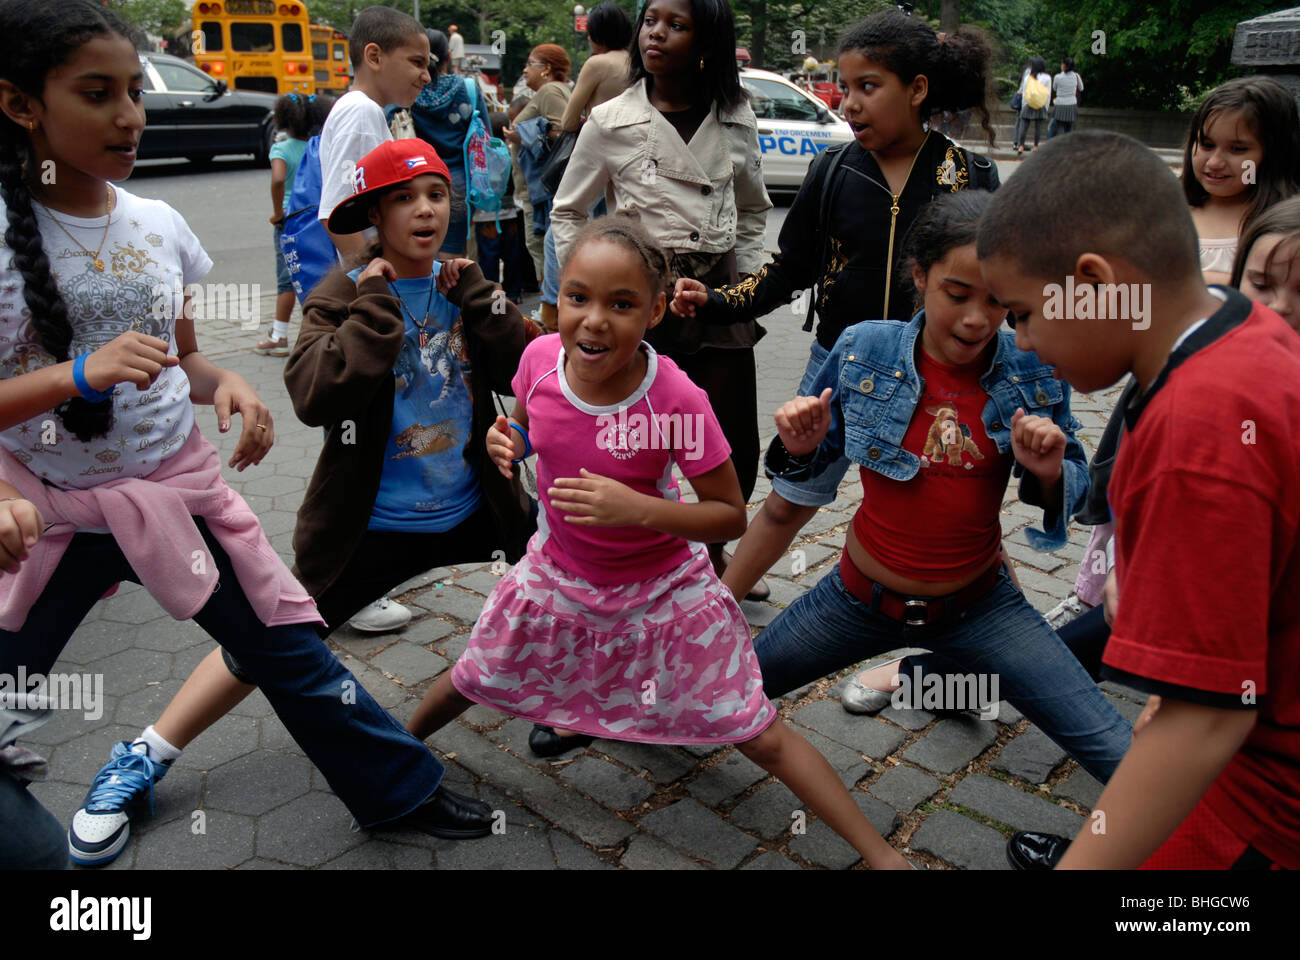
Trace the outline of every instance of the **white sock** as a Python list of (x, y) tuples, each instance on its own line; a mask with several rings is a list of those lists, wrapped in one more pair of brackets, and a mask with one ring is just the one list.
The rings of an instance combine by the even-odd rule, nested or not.
[(170, 763), (180, 756), (182, 751), (172, 745), (157, 732), (153, 725), (149, 725), (133, 743), (145, 743), (148, 747), (151, 758), (161, 762)]
[(287, 339), (289, 323), (276, 320), (273, 323), (273, 329), (271, 339), (278, 340)]

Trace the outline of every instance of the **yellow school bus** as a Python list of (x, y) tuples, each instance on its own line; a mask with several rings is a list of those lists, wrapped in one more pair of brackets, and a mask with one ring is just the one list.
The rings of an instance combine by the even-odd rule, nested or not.
[(193, 5), (192, 49), (195, 65), (214, 78), (223, 80), (232, 88), (279, 94), (293, 93), (312, 94), (317, 90), (310, 44), (310, 26), (307, 6), (300, 0), (200, 0)]
[(327, 25), (315, 24), (310, 26), (315, 85), (317, 93), (328, 92), (338, 96), (347, 90), (349, 82), (349, 56), (347, 35)]

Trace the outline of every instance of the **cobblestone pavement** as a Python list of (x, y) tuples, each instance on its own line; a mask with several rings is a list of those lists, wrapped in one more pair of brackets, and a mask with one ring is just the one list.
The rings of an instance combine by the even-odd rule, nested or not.
[[(536, 759), (527, 748), (528, 724), (478, 705), (432, 737), (429, 744), (447, 758), (447, 783), (505, 812), (505, 833), (480, 840), (451, 842), (415, 833), (372, 835), (352, 829), (351, 817), (257, 692), (190, 744), (156, 791), (154, 818), (137, 821), (127, 851), (110, 868), (339, 868), (734, 869), (863, 868), (854, 849), (809, 814), (801, 832), (797, 798), (734, 748), (667, 748), (603, 741), (556, 764)], [(934, 869), (1007, 869), (1003, 841), (1016, 828), (1076, 832), (1100, 793), (1100, 785), (1005, 702), (994, 722), (968, 714), (954, 720), (889, 708), (876, 717), (850, 716), (837, 702), (841, 674), (795, 692), (780, 701), (782, 715), (826, 755), (874, 826), (911, 860)], [(214, 642), (195, 624), (174, 622), (140, 587), (125, 583), (114, 597), (99, 603), (68, 644), (56, 670), (104, 673), (103, 717), (88, 722), (78, 710), (60, 714), (30, 738), (51, 760), (51, 778), (32, 790), (66, 825), (115, 741), (132, 738), (155, 719)], [(414, 620), (400, 632), (376, 637), (341, 628), (330, 645), (379, 702), (405, 723), (434, 678), (459, 657), (485, 596), (497, 579), (486, 563), (431, 570), (391, 592), (414, 611)], [(278, 441), (261, 466), (225, 476), (258, 514), (273, 545), (289, 563), (294, 519), (320, 447), (320, 432), (297, 423), (281, 380), (282, 360), (254, 355), (248, 348), (260, 336), (234, 322), (209, 318), (198, 325), (204, 353), (245, 376), (271, 407)], [(796, 542), (804, 567), (789, 557), (770, 573), (771, 602), (742, 604), (751, 625), (760, 630), (835, 563), (862, 488), (851, 470), (835, 502), (816, 516)], [(1069, 546), (1050, 554), (1030, 549), (1023, 529), (1042, 518), (1010, 493), (1001, 512), (1006, 544), (1030, 601), (1044, 612), (1070, 592), (1088, 531), (1074, 528)], [(763, 321), (770, 332), (758, 347), (760, 426), (764, 445), (774, 433), (771, 414), (797, 386), (811, 342), (794, 314), (781, 311)], [(1091, 453), (1118, 392), (1075, 397), (1082, 441)], [(1142, 695), (1112, 684), (1102, 686), (1130, 721), (1140, 712)], [(228, 458), (237, 437), (218, 435), (211, 408), (198, 408), (199, 426)], [(760, 476), (750, 515), (771, 487)]]

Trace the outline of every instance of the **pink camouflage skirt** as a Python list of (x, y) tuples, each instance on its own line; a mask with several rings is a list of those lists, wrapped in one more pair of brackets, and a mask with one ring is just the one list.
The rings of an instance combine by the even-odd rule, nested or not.
[(763, 692), (761, 675), (746, 621), (729, 590), (721, 584), (703, 547), (693, 544), (691, 559), (660, 577), (624, 585), (597, 585), (569, 574), (542, 555), (534, 540), (525, 556), (495, 586), (452, 673), (452, 683), (464, 697), (531, 721), (601, 738), (664, 744), (737, 743), (754, 738), (776, 719), (777, 711)]

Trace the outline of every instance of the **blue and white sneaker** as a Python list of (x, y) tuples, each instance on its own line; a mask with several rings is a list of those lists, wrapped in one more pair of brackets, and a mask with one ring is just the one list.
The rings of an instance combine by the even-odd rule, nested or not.
[(68, 849), (71, 860), (79, 865), (100, 866), (113, 861), (125, 847), (130, 833), (130, 818), (139, 809), (147, 793), (151, 817), (153, 812), (153, 787), (165, 774), (172, 764), (156, 761), (149, 756), (147, 744), (122, 741), (113, 746), (109, 761), (97, 774), (81, 808), (76, 812), (68, 832)]

